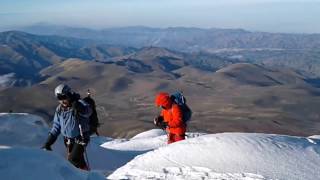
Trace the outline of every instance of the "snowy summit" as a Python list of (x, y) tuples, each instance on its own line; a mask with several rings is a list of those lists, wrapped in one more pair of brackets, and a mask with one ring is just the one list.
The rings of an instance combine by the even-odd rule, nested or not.
[(1, 113), (0, 118), (0, 169), (1, 179), (99, 179), (193, 179), (256, 180), (267, 179), (314, 180), (320, 178), (320, 143), (319, 136), (313, 136), (308, 138), (279, 135), (244, 133), (224, 133), (216, 134), (188, 133), (188, 138), (183, 141), (167, 145), (165, 133), (159, 129), (154, 129), (140, 134), (130, 139), (114, 139), (106, 137), (92, 137), (88, 149), (88, 157), (92, 171), (88, 172), (77, 169), (66, 160), (62, 143), (58, 143), (53, 148), (53, 152), (44, 151), (40, 149), (49, 129), (40, 117), (28, 114), (9, 114)]

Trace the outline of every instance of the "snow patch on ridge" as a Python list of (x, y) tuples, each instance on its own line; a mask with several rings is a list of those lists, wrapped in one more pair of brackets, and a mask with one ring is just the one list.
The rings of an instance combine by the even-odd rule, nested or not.
[[(113, 179), (123, 178), (136, 179), (145, 179), (149, 177), (147, 171), (151, 174), (157, 174), (155, 178), (165, 179), (172, 174), (179, 175), (180, 179), (192, 177), (187, 175), (188, 169), (190, 169), (195, 173), (194, 167), (202, 167), (210, 170), (212, 177), (206, 176), (204, 178), (214, 179), (219, 174), (231, 176), (225, 179), (239, 179), (238, 175), (241, 174), (246, 178), (267, 179), (289, 179), (293, 180), (297, 179), (312, 180), (320, 177), (320, 146), (309, 142), (307, 138), (278, 135), (247, 133), (223, 133), (219, 134), (206, 135), (172, 144), (138, 156), (127, 164), (116, 171), (107, 178)], [(172, 168), (176, 169), (176, 173), (172, 173)], [(254, 176), (249, 175), (254, 173)]]

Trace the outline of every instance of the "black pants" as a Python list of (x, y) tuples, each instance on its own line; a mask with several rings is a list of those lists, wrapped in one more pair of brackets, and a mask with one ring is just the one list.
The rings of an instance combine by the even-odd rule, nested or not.
[(88, 169), (88, 167), (85, 160), (84, 155), (85, 148), (89, 141), (89, 139), (85, 139), (83, 144), (77, 139), (72, 139), (64, 138), (64, 143), (67, 149), (67, 159), (76, 167), (82, 169)]

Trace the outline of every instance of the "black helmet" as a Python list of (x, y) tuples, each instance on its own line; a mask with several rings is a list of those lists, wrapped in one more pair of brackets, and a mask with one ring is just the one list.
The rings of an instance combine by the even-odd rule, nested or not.
[(69, 97), (72, 91), (70, 87), (69, 86), (64, 84), (62, 84), (58, 85), (55, 89), (55, 97), (56, 95), (57, 99), (62, 100), (70, 98), (71, 97)]

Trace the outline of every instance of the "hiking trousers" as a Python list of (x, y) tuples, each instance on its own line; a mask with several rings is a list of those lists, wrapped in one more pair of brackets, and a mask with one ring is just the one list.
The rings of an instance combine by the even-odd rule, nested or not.
[(175, 142), (180, 141), (185, 139), (185, 134), (181, 135), (169, 133), (168, 136), (168, 142), (166, 143), (170, 144)]
[(90, 139), (84, 140), (86, 142), (81, 142), (76, 139), (72, 139), (64, 138), (64, 143), (67, 149), (67, 159), (76, 167), (84, 170), (88, 170), (88, 167), (84, 156), (86, 145), (88, 144), (89, 140)]

